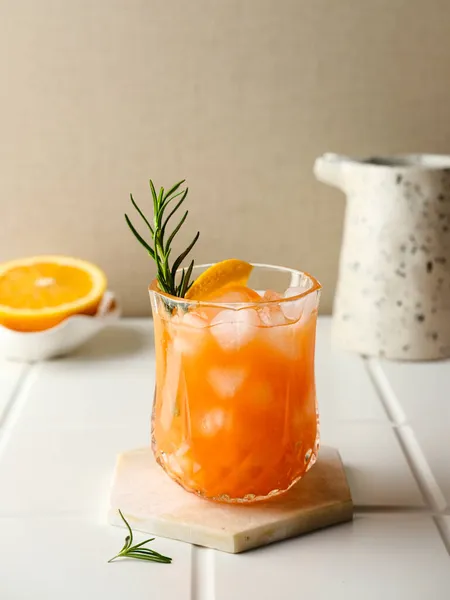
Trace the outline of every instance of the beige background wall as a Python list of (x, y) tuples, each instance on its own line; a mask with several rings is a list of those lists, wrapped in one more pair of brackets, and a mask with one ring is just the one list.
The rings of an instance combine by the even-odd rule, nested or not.
[(183, 177), (189, 178), (191, 213), (181, 238), (186, 242), (199, 227), (202, 235), (195, 254), (196, 261), (212, 261), (231, 256), (290, 265), (314, 272), (324, 284), (323, 309), (329, 312), (336, 276), (344, 203), (342, 195), (315, 182), (311, 170), (314, 157), (327, 149), (353, 154), (412, 151), (450, 152), (450, 1), (444, 0), (79, 0), (0, 0), (0, 219), (0, 260), (36, 253), (66, 253), (97, 261), (108, 273), (112, 288), (118, 290), (129, 315), (149, 313), (146, 285), (154, 273), (152, 263), (127, 231), (123, 218), (130, 192), (150, 208), (147, 178), (167, 186)]

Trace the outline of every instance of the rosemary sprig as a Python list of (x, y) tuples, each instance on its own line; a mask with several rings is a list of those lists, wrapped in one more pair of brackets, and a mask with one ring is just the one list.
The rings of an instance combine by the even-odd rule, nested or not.
[(126, 537), (124, 546), (119, 553), (108, 561), (109, 563), (118, 558), (125, 557), (166, 564), (170, 564), (173, 560), (171, 558), (163, 555), (153, 550), (147, 548), (143, 548), (143, 545), (154, 540), (156, 538), (151, 538), (133, 546), (133, 533), (129, 524), (119, 508), (119, 513), (127, 528), (129, 533)]
[[(185, 180), (180, 181), (171, 187), (167, 192), (161, 187), (158, 194), (151, 179), (150, 188), (153, 201), (153, 225), (149, 221), (135, 201), (131, 193), (130, 198), (132, 204), (144, 222), (149, 231), (151, 240), (147, 241), (136, 229), (126, 213), (125, 219), (131, 231), (155, 262), (157, 267), (157, 280), (162, 291), (178, 297), (184, 297), (192, 284), (190, 280), (194, 264), (193, 259), (187, 268), (182, 269), (177, 281), (177, 272), (183, 262), (198, 240), (200, 233), (198, 232), (185, 250), (176, 258), (171, 267), (169, 261), (172, 248), (172, 242), (186, 220), (189, 211), (186, 210), (177, 225), (166, 238), (168, 223), (187, 197), (188, 187), (182, 191), (181, 187)], [(180, 198), (166, 217), (165, 212), (169, 204), (177, 198)]]

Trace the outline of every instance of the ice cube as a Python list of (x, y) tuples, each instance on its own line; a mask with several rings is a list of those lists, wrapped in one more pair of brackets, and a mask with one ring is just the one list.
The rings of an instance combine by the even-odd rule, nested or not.
[(276, 292), (272, 290), (266, 290), (263, 295), (263, 299), (267, 301), (275, 301), (279, 300), (284, 297), (283, 296), (277, 292)]
[(244, 368), (233, 367), (227, 368), (223, 368), (217, 367), (210, 370), (208, 374), (208, 380), (216, 393), (223, 398), (232, 398), (243, 383), (245, 379), (246, 375)]
[[(287, 359), (297, 359), (299, 355), (299, 346), (298, 327), (303, 327), (303, 324), (310, 318), (311, 314), (317, 305), (317, 292), (312, 292), (300, 298), (286, 302), (281, 302), (279, 305), (284, 316), (289, 322), (283, 327), (269, 327), (264, 330), (264, 338), (268, 344), (278, 352), (283, 353)], [(303, 293), (306, 291), (304, 287), (294, 287), (288, 289), (283, 296), (286, 298), (291, 298)]]
[[(304, 302), (304, 298), (300, 298), (289, 302), (285, 302), (281, 303), (281, 309), (287, 319), (294, 321), (298, 321), (302, 315)], [(307, 291), (301, 287), (289, 287), (284, 294), (284, 298), (288, 298), (297, 296)]]
[(215, 303), (250, 303), (259, 302), (261, 299), (258, 293), (252, 289), (241, 285), (236, 285), (230, 286), (222, 290), (218, 290), (215, 294), (210, 296), (208, 300)]
[(166, 454), (165, 460), (168, 467), (170, 471), (174, 474), (178, 476), (182, 476), (183, 475), (183, 471), (176, 456), (172, 454)]
[(193, 333), (189, 331), (183, 331), (178, 329), (175, 335), (174, 339), (174, 343), (175, 347), (180, 353), (185, 354), (194, 354), (197, 350), (201, 343), (201, 339), (198, 334), (198, 332)]
[(219, 345), (226, 351), (235, 351), (249, 343), (257, 333), (257, 329), (261, 322), (255, 309), (248, 309), (232, 310), (226, 309), (217, 314), (211, 322), (211, 331)]
[(286, 318), (280, 307), (277, 305), (272, 307), (270, 306), (265, 306), (258, 310), (259, 314), (262, 323), (267, 327), (273, 327), (278, 326), (285, 325), (287, 322)]
[(283, 325), (287, 323), (286, 319), (279, 306), (278, 301), (284, 297), (277, 292), (269, 289), (264, 292), (263, 297), (263, 302), (269, 302), (258, 309), (258, 314), (263, 325), (269, 327)]
[(176, 456), (179, 457), (183, 456), (188, 452), (190, 451), (190, 445), (185, 442), (183, 442), (180, 446), (175, 453)]
[(298, 296), (306, 292), (308, 290), (304, 287), (299, 286), (295, 287), (290, 287), (284, 292), (283, 296), (284, 298), (288, 298)]
[(317, 309), (318, 301), (318, 292), (314, 291), (306, 295), (303, 299), (303, 308), (300, 321), (300, 324), (304, 324), (307, 320), (308, 321), (313, 311)]
[(201, 429), (204, 435), (208, 436), (212, 436), (219, 432), (224, 426), (226, 422), (226, 415), (224, 411), (218, 408), (217, 408), (210, 411), (204, 415), (201, 421)]
[(175, 452), (166, 455), (166, 460), (168, 465), (172, 472), (179, 476), (189, 474), (191, 473), (193, 465), (192, 459), (190, 455), (191, 448), (185, 441)]
[(286, 358), (291, 359), (295, 358), (297, 354), (297, 348), (294, 328), (295, 324), (290, 323), (281, 327), (269, 327), (264, 329), (264, 340), (268, 346), (278, 353), (283, 354)]
[(204, 339), (205, 334), (203, 329), (208, 326), (208, 321), (204, 319), (198, 314), (192, 312), (188, 312), (179, 316), (179, 319), (173, 324), (172, 331), (175, 349), (183, 354), (193, 354), (197, 352)]
[(202, 317), (199, 313), (193, 312), (186, 312), (181, 318), (181, 325), (189, 327), (198, 328), (203, 328), (208, 325), (208, 321)]

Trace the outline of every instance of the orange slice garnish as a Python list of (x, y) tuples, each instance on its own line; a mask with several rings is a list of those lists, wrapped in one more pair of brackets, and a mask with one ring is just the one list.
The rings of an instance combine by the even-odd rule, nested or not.
[(247, 262), (236, 259), (227, 259), (211, 266), (197, 278), (185, 296), (188, 299), (205, 301), (216, 295), (218, 291), (231, 286), (245, 286), (252, 271), (253, 267)]
[(102, 270), (89, 262), (64, 256), (39, 256), (7, 262), (0, 265), (0, 324), (12, 329), (22, 331), (37, 331), (47, 329), (57, 324), (69, 316), (76, 314), (94, 314), (106, 289), (106, 277)]

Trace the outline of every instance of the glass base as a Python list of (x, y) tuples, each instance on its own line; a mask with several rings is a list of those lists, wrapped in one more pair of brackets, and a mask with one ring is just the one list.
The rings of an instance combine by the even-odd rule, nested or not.
[(301, 480), (317, 461), (319, 446), (318, 436), (313, 449), (308, 457), (308, 461), (305, 469), (302, 474), (295, 478), (286, 488), (280, 489), (273, 489), (265, 495), (247, 494), (242, 497), (232, 497), (227, 494), (221, 494), (217, 496), (210, 496), (202, 490), (196, 489), (194, 481), (190, 486), (189, 482), (182, 473), (178, 474), (172, 471), (166, 463), (164, 453), (158, 452), (152, 443), (152, 448), (156, 461), (170, 478), (177, 483), (187, 491), (207, 500), (219, 503), (234, 504), (251, 504), (266, 501), (284, 494)]

